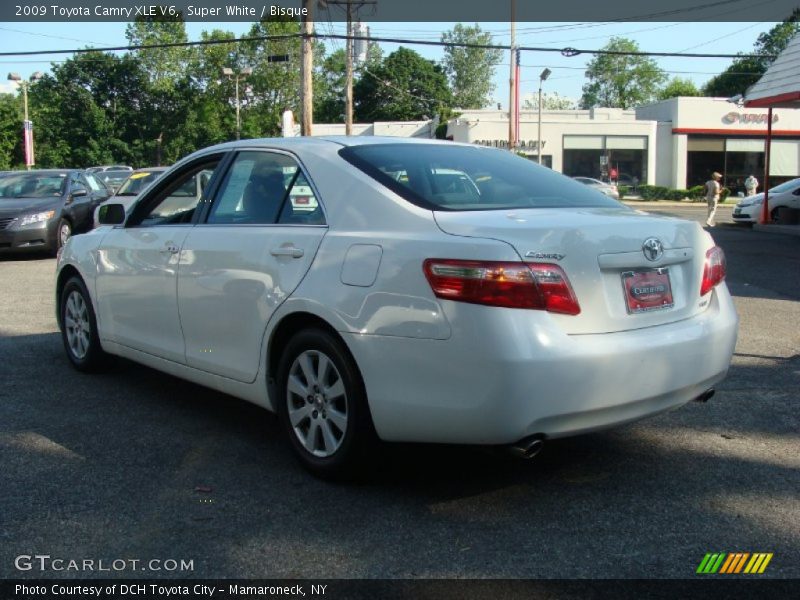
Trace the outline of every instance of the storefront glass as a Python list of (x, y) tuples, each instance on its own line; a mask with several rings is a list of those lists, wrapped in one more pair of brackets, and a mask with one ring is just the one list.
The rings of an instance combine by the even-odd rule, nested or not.
[(616, 174), (615, 181), (623, 185), (636, 185), (647, 180), (647, 138), (636, 136), (564, 136), (563, 147), (563, 173), (571, 177), (582, 176), (608, 181)]

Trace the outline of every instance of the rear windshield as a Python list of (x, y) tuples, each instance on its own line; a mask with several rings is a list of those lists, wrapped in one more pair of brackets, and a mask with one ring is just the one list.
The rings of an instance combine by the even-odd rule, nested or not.
[(410, 202), (426, 209), (448, 211), (478, 211), (508, 209), (565, 207), (620, 207), (619, 203), (598, 191), (507, 151), (479, 147), (439, 144), (424, 145), (403, 143), (355, 146), (342, 149), (339, 154), (352, 164)]

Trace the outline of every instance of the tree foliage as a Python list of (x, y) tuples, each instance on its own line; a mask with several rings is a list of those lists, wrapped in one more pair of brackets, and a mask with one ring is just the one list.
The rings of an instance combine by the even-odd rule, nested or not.
[(777, 55), (785, 49), (789, 42), (800, 30), (800, 9), (795, 9), (789, 18), (765, 32), (759, 35), (750, 56), (743, 56), (736, 58), (726, 70), (710, 79), (703, 88), (703, 94), (707, 96), (724, 97), (731, 97), (745, 93), (746, 89), (757, 82), (770, 66)]
[(452, 95), (447, 84), (447, 79), (440, 65), (424, 58), (413, 50), (402, 47), (386, 57), (384, 61), (374, 69), (365, 69), (363, 75), (354, 88), (356, 116), (358, 120), (369, 121), (418, 120), (435, 117), (447, 107), (452, 106)]
[(464, 44), (487, 45), (493, 42), (491, 34), (482, 30), (478, 24), (469, 27), (458, 22), (453, 29), (442, 34), (441, 41), (446, 44), (452, 44), (444, 47), (443, 67), (451, 86), (454, 106), (465, 109), (479, 109), (489, 105), (494, 89), (493, 81), (497, 64), (502, 60), (503, 50), (459, 46), (454, 44)]
[[(576, 108), (576, 104), (574, 100), (570, 98), (561, 96), (556, 92), (550, 93), (542, 93), (542, 110), (571, 110)], [(532, 94), (524, 98), (522, 110), (538, 110), (538, 94)]]
[(22, 134), (22, 110), (20, 101), (13, 95), (2, 93), (0, 97), (0, 170), (8, 170), (21, 161), (21, 151), (19, 147)]
[[(581, 108), (604, 107), (632, 108), (652, 101), (667, 78), (663, 70), (659, 68), (655, 61), (645, 56), (618, 54), (598, 54), (587, 64), (586, 77), (590, 80), (583, 87), (583, 94), (581, 101)], [(641, 51), (638, 44), (632, 40), (620, 37), (613, 37), (602, 50), (614, 52), (628, 53)]]
[(694, 97), (702, 95), (693, 82), (687, 78), (673, 77), (663, 89), (659, 91), (657, 96), (658, 100), (664, 100), (676, 97)]

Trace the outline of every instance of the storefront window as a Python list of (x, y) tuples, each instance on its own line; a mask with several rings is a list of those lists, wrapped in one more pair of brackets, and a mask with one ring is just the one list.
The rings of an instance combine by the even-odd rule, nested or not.
[(647, 138), (636, 136), (564, 136), (563, 174), (570, 176), (582, 176), (608, 181), (616, 174), (615, 181), (623, 185), (634, 186), (647, 181)]

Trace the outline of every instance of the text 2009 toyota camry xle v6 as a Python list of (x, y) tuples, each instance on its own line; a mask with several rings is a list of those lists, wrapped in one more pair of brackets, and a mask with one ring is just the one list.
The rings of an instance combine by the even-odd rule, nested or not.
[[(99, 368), (107, 354), (119, 355), (275, 410), (301, 462), (320, 475), (345, 473), (367, 456), (374, 440), (516, 446), (532, 454), (544, 440), (600, 429), (646, 417), (710, 395), (729, 367), (739, 324), (726, 284), (724, 253), (696, 223), (638, 213), (577, 182), (504, 151), (452, 143), (381, 138), (306, 138), (287, 140), (249, 140), (204, 149), (179, 162), (142, 194), (127, 215), (121, 206), (104, 206), (99, 229), (70, 240), (58, 260), (57, 295), (58, 318), (69, 360), (81, 371)], [(198, 173), (207, 181), (201, 198), (178, 193)]]

